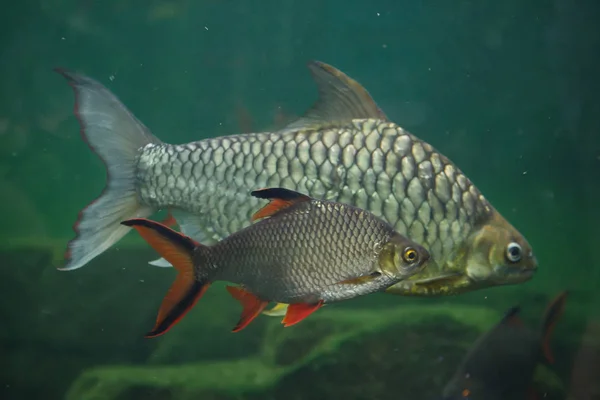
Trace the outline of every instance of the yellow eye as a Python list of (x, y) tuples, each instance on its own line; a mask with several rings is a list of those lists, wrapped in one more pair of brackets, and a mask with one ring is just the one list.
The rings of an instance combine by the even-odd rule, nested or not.
[(404, 250), (403, 257), (404, 261), (408, 263), (412, 263), (416, 261), (418, 255), (416, 250), (412, 248), (407, 248)]

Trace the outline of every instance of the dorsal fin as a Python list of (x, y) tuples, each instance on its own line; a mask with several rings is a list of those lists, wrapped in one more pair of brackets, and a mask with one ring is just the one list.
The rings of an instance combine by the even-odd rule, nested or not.
[(250, 192), (252, 196), (263, 199), (270, 199), (269, 203), (258, 211), (252, 216), (252, 221), (271, 216), (277, 212), (299, 202), (306, 201), (310, 201), (311, 197), (295, 191), (283, 188), (265, 188)]
[(342, 125), (354, 119), (370, 118), (388, 121), (387, 117), (377, 105), (366, 89), (359, 83), (331, 65), (317, 61), (312, 61), (307, 65), (317, 86), (319, 97), (313, 105), (303, 116), (286, 126), (283, 130), (293, 130), (329, 125)]

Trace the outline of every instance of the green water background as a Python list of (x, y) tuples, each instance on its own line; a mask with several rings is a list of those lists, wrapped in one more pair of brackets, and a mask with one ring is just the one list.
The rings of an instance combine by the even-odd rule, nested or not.
[[(93, 299), (77, 283), (80, 276), (97, 281), (96, 291), (114, 291), (121, 281), (158, 273), (144, 268), (145, 258), (134, 275), (118, 276), (104, 271), (101, 260), (72, 273), (55, 272), (53, 261), (33, 278), (28, 276), (27, 257), (18, 256), (23, 248), (51, 248), (61, 252), (73, 235), (71, 228), (79, 211), (101, 192), (106, 179), (102, 164), (79, 137), (79, 126), (72, 114), (73, 94), (62, 78), (51, 70), (58, 66), (80, 71), (101, 81), (160, 139), (174, 144), (233, 133), (248, 127), (248, 114), (254, 131), (272, 128), (279, 109), (290, 117), (301, 114), (317, 96), (305, 63), (313, 58), (332, 64), (363, 84), (391, 119), (440, 150), (464, 171), (501, 213), (527, 237), (537, 254), (541, 269), (532, 281), (515, 287), (497, 288), (448, 299), (425, 299), (429, 302), (475, 302), (494, 297), (502, 307), (531, 292), (549, 295), (566, 288), (574, 291), (578, 306), (569, 311), (583, 320), (598, 316), (600, 271), (597, 259), (600, 186), (599, 28), (600, 6), (594, 1), (541, 0), (492, 2), (458, 1), (321, 1), (317, 0), (241, 1), (88, 1), (30, 0), (3, 4), (0, 22), (0, 212), (2, 246), (11, 261), (4, 263), (2, 311), (8, 323), (0, 329), (7, 357), (2, 367), (8, 399), (23, 398), (26, 376), (35, 372), (35, 357), (18, 358), (39, 338), (40, 349), (47, 348), (47, 331), (37, 331), (31, 323), (48, 314), (38, 283), (52, 280), (52, 292), (81, 305), (80, 315), (55, 308), (50, 313), (55, 337), (61, 338), (60, 324), (68, 325), (72, 345), (86, 332), (86, 322), (78, 320)], [(56, 369), (67, 368), (66, 375), (38, 385), (36, 390), (55, 390), (46, 398), (59, 398), (80, 367), (66, 368), (70, 362), (57, 340), (52, 351), (62, 355)], [(136, 345), (124, 346), (119, 362), (134, 361), (140, 343), (139, 332), (110, 328)], [(157, 303), (169, 284), (161, 281), (160, 287), (146, 289), (147, 299), (120, 298), (124, 304)], [(380, 298), (359, 300), (349, 307), (373, 308), (414, 299)], [(137, 236), (129, 235), (109, 254), (131, 245), (143, 245)], [(219, 310), (198, 311), (198, 318), (209, 318)], [(28, 291), (15, 290), (14, 274), (23, 285)], [(12, 383), (15, 375), (22, 377), (21, 385)], [(99, 365), (111, 361), (98, 357)], [(227, 303), (236, 313), (238, 305)]]

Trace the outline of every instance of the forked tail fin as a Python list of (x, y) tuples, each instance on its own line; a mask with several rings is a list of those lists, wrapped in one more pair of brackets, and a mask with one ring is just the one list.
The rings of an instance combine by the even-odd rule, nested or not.
[(178, 273), (176, 278), (163, 300), (157, 318), (155, 326), (145, 337), (149, 338), (159, 336), (165, 333), (184, 317), (187, 312), (192, 308), (210, 286), (210, 282), (205, 278), (197, 275), (193, 262), (193, 255), (196, 248), (202, 246), (190, 238), (167, 227), (157, 222), (145, 219), (132, 219), (122, 222), (123, 225), (135, 228), (142, 237), (152, 247), (168, 262), (175, 267)]
[(154, 210), (138, 202), (135, 185), (135, 162), (141, 148), (150, 143), (160, 143), (140, 121), (104, 86), (90, 78), (61, 69), (55, 70), (65, 77), (74, 91), (75, 97), (74, 112), (80, 124), (82, 137), (93, 151), (101, 158), (105, 165), (107, 173), (107, 183), (101, 195), (81, 211), (74, 227), (77, 236), (69, 242), (66, 257), (66, 264), (58, 270), (73, 270), (83, 266), (106, 250), (128, 233), (130, 228), (119, 223), (126, 219), (149, 216)]
[(553, 363), (554, 359), (553, 355), (550, 349), (550, 338), (553, 330), (558, 320), (564, 312), (565, 305), (568, 293), (567, 291), (563, 291), (554, 298), (548, 306), (542, 321), (542, 350), (548, 362)]

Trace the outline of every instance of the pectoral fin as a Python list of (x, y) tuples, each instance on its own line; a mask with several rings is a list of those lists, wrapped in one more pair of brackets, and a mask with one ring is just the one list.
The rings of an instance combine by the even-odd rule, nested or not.
[(439, 275), (428, 278), (415, 280), (407, 280), (398, 284), (389, 287), (384, 291), (389, 294), (409, 296), (434, 296), (464, 293), (473, 283), (468, 276), (458, 272), (452, 272)]
[(459, 280), (464, 276), (462, 273), (448, 273), (429, 278), (417, 281), (415, 281), (415, 284), (421, 286), (428, 286), (439, 285), (450, 284)]
[(381, 277), (381, 273), (377, 271), (374, 272), (368, 275), (366, 275), (350, 278), (346, 280), (345, 280), (338, 283), (344, 285), (348, 284), (352, 284), (356, 285), (365, 284), (371, 282), (375, 279), (377, 279), (380, 275)]

